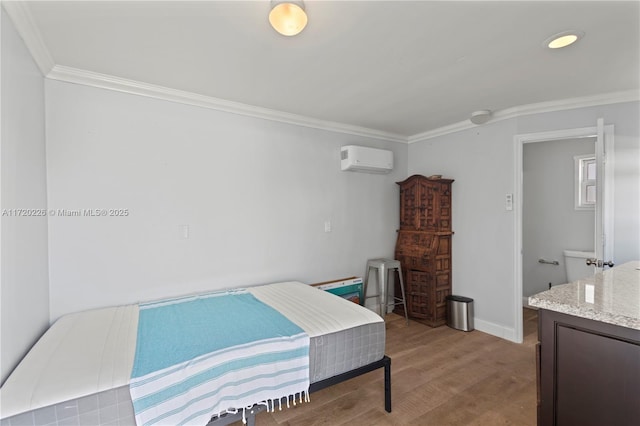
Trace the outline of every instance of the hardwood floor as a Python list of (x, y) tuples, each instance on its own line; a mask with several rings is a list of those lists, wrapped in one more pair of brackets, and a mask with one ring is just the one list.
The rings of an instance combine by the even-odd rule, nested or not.
[(387, 315), (387, 354), (392, 358), (392, 413), (384, 412), (383, 371), (379, 370), (311, 394), (311, 402), (273, 413), (260, 413), (256, 418), (256, 426), (355, 425), (536, 425), (535, 345), (537, 341), (537, 314), (535, 310), (523, 309), (524, 344), (516, 344), (478, 331), (466, 332), (454, 330), (446, 326), (432, 328), (412, 321), (407, 328), (403, 318), (394, 314)]

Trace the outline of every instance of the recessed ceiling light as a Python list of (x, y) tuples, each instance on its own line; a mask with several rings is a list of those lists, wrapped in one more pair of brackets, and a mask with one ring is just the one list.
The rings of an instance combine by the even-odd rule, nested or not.
[(561, 33), (554, 35), (546, 40), (545, 39), (544, 45), (551, 49), (556, 49), (565, 47), (571, 45), (584, 36), (584, 33), (579, 31), (575, 31), (565, 31)]

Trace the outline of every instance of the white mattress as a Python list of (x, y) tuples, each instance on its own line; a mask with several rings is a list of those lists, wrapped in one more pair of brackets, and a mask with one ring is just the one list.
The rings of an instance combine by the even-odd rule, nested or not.
[[(66, 315), (58, 320), (37, 343), (8, 378), (0, 390), (0, 418), (6, 418), (29, 411), (128, 385), (134, 358), (137, 333), (138, 305), (125, 306), (99, 309)], [(384, 322), (378, 315), (349, 301), (310, 286), (294, 282), (287, 282), (254, 287), (248, 289), (255, 297), (279, 311), (313, 337), (372, 323)]]
[(0, 418), (6, 418), (16, 414), (102, 391), (128, 385), (134, 358), (137, 334), (138, 312), (138, 305), (99, 309), (71, 314), (62, 317), (52, 325), (7, 379), (0, 390)]
[(345, 299), (308, 285), (302, 285), (296, 282), (287, 282), (247, 288), (255, 297), (274, 308), (300, 327), (312, 338), (319, 335), (323, 335), (359, 326), (384, 321), (381, 317), (368, 309), (364, 309)]

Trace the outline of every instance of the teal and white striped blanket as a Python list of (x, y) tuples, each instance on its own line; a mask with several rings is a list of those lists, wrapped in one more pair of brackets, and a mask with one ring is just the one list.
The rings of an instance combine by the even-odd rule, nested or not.
[(167, 425), (206, 424), (213, 415), (240, 410), (258, 403), (272, 405), (282, 398), (306, 396), (309, 386), (309, 335), (274, 309), (258, 300), (245, 290), (241, 289), (149, 303), (140, 305), (138, 332), (135, 359), (130, 382), (130, 391), (138, 425), (163, 424)]

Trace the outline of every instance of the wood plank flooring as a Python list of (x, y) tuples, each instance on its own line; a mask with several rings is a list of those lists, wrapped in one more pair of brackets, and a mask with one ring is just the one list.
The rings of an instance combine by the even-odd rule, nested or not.
[(408, 327), (403, 317), (393, 314), (386, 316), (387, 336), (387, 354), (392, 358), (392, 413), (385, 413), (384, 408), (383, 371), (379, 370), (311, 394), (311, 402), (273, 413), (259, 413), (256, 418), (256, 426), (367, 425), (536, 425), (535, 345), (537, 341), (537, 314), (535, 310), (523, 309), (524, 344), (516, 344), (478, 331), (466, 332), (454, 330), (446, 326), (433, 328), (411, 321)]

